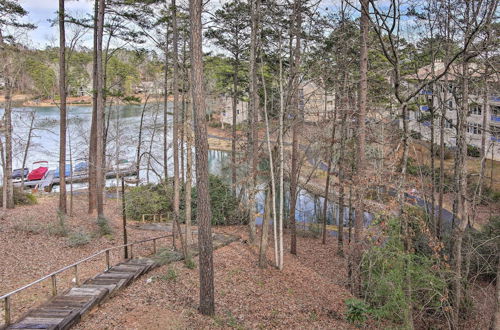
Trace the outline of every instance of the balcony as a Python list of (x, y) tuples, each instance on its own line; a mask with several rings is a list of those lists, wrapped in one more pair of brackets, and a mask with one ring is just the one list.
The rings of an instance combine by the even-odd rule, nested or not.
[(423, 126), (430, 127), (431, 126), (431, 122), (429, 121), (424, 121), (422, 122)]
[(500, 96), (490, 96), (490, 100), (494, 102), (500, 102)]
[(429, 111), (430, 109), (430, 107), (426, 105), (422, 105), (424, 106), (420, 106), (420, 110), (425, 111)]
[(500, 122), (500, 115), (491, 115), (491, 121)]
[(492, 142), (500, 142), (500, 137), (491, 136), (490, 139)]
[(420, 92), (421, 95), (432, 95), (432, 91), (430, 90), (428, 90), (422, 89)]

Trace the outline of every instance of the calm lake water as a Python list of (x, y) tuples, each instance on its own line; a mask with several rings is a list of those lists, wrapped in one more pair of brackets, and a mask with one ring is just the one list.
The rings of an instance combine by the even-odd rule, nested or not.
[[(26, 165), (30, 170), (34, 168), (33, 162), (44, 160), (49, 162), (49, 169), (56, 169), (58, 165), (59, 133), (59, 109), (55, 107), (20, 107), (13, 109), (13, 134), (14, 138), (13, 153), (13, 168), (20, 168), (26, 146), (31, 118), (35, 115), (34, 128), (27, 158)], [(110, 165), (114, 164), (117, 159), (127, 159), (135, 162), (139, 135), (140, 123), (143, 106), (135, 105), (112, 106), (110, 113), (108, 131), (107, 158)], [(145, 153), (141, 159), (140, 175), (141, 181), (158, 182), (163, 175), (163, 116), (161, 104), (151, 104), (146, 107), (143, 124), (141, 148), (141, 153)], [(68, 163), (70, 158), (70, 152), (74, 164), (88, 159), (88, 146), (92, 107), (88, 106), (69, 106), (68, 111)], [(296, 217), (298, 222), (316, 222), (322, 213), (323, 197), (315, 196), (304, 190), (300, 190), (298, 195)], [(209, 150), (209, 170), (211, 174), (217, 175), (229, 181), (230, 153), (222, 151)], [(328, 203), (328, 223), (337, 224), (343, 212), (344, 224), (349, 220), (349, 211), (347, 207), (340, 213), (336, 203)], [(263, 212), (265, 194), (262, 190), (257, 196), (257, 207), (259, 212)], [(169, 144), (172, 140), (172, 119), (169, 115), (169, 130), (167, 138)], [(171, 161), (171, 153), (169, 153), (169, 176), (173, 171), (173, 165)], [(73, 190), (84, 188), (86, 184), (74, 184)], [(365, 222), (370, 222), (372, 218), (371, 214), (365, 213)], [(288, 187), (286, 187), (286, 208), (288, 208), (289, 198)], [(115, 179), (108, 179), (107, 185), (116, 185)], [(0, 115), (3, 115), (3, 109), (0, 109)]]

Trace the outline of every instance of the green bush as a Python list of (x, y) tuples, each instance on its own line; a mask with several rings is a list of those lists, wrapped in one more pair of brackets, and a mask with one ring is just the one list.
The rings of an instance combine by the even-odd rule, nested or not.
[[(426, 249), (421, 247), (412, 252), (405, 252), (403, 237), (400, 232), (401, 228), (401, 219), (390, 219), (385, 228), (386, 241), (382, 244), (371, 248), (363, 257), (361, 266), (364, 295), (371, 308), (371, 312), (374, 317), (381, 319), (387, 319), (397, 323), (407, 324), (409, 320), (410, 305), (416, 310), (424, 310), (435, 317), (443, 313), (443, 305), (446, 300), (447, 284), (444, 278), (445, 271), (439, 267), (439, 261)], [(409, 225), (415, 233), (414, 235), (421, 235), (426, 232), (420, 228), (420, 233), (415, 229), (425, 223), (425, 219), (420, 219), (415, 216), (408, 216)], [(408, 297), (406, 293), (407, 284), (411, 278), (411, 293)], [(414, 237), (415, 241), (425, 242), (426, 238)]]
[(151, 184), (147, 185), (143, 185), (131, 188), (130, 190), (125, 193), (126, 207), (126, 215), (128, 219), (140, 220), (143, 214), (166, 214), (172, 210), (172, 204), (171, 204), (173, 193), (171, 186), (162, 184), (156, 185)]
[[(223, 182), (219, 177), (210, 174), (209, 179), (209, 189), (212, 217), (212, 225), (228, 225), (243, 224), (248, 220), (245, 214), (240, 210), (238, 200), (235, 196), (233, 196), (229, 185)], [(194, 186), (192, 193), (192, 206), (193, 214), (196, 214), (197, 190)]]
[(58, 210), (57, 215), (57, 221), (53, 224), (49, 225), (48, 230), (50, 235), (65, 237), (69, 234), (68, 230), (66, 226), (66, 215)]
[(97, 224), (99, 228), (99, 234), (102, 236), (111, 235), (112, 233), (112, 229), (110, 225), (109, 226), (109, 221), (107, 218), (103, 217), (98, 217), (97, 222)]
[[(13, 192), (14, 196), (14, 204), (17, 205), (33, 205), (37, 204), (37, 200), (36, 196), (29, 192), (26, 192), (21, 189), (22, 188), (14, 187)], [(4, 206), (3, 205), (3, 190), (1, 185), (0, 187), (0, 207)]]
[(91, 236), (87, 233), (82, 231), (77, 231), (79, 232), (74, 232), (70, 233), (67, 240), (68, 244), (68, 246), (73, 247), (80, 246), (88, 244), (91, 240)]
[(346, 317), (347, 321), (359, 327), (363, 325), (367, 319), (368, 311), (369, 310), (367, 304), (363, 301), (355, 298), (345, 299), (345, 303), (347, 307)]
[(480, 157), (481, 153), (480, 148), (476, 147), (477, 146), (468, 145), (467, 148), (467, 155), (471, 157)]
[[(131, 188), (125, 195), (126, 203), (126, 212), (127, 218), (140, 220), (143, 214), (170, 214), (173, 210), (173, 190), (172, 186), (169, 182), (168, 184), (148, 185), (140, 186)], [(211, 204), (212, 220), (212, 225), (226, 225), (243, 224), (247, 219), (246, 215), (239, 208), (239, 204), (237, 198), (233, 196), (229, 185), (225, 183), (217, 176), (209, 176), (209, 191)], [(196, 215), (197, 189), (193, 186), (192, 193), (192, 214)], [(185, 209), (184, 192), (181, 190), (180, 195), (181, 221), (183, 216), (182, 210)]]

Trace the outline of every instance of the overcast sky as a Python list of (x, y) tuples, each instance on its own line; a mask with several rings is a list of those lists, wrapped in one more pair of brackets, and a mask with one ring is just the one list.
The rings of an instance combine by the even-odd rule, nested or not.
[[(57, 42), (58, 31), (57, 27), (52, 27), (48, 19), (52, 19), (55, 18), (58, 6), (58, 0), (19, 0), (19, 2), (28, 13), (27, 20), (37, 25), (37, 29), (29, 33), (29, 37), (33, 43), (31, 46), (37, 47), (42, 47), (54, 41)], [(77, 1), (66, 1), (66, 9), (68, 12), (75, 13), (79, 12), (84, 13), (91, 12), (92, 2), (87, 0), (81, 0)]]

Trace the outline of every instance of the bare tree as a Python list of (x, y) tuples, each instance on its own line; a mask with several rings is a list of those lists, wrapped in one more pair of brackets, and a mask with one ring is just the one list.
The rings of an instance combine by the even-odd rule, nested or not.
[(202, 25), (201, 21), (202, 7), (202, 0), (190, 0), (191, 34), (191, 80), (192, 96), (194, 115), (194, 122), (196, 157), (197, 207), (198, 239), (199, 250), (200, 292), (200, 305), (199, 309), (202, 314), (209, 315), (213, 315), (215, 311), (214, 288), (213, 251), (211, 225), (211, 216), (208, 175), (208, 140), (206, 122), (206, 115), (203, 66), (202, 35)]
[(66, 102), (67, 89), (66, 86), (66, 45), (65, 22), (65, 0), (59, 0), (59, 10), (58, 14), (59, 32), (59, 80), (60, 102), (60, 121), (59, 144), (59, 169), (60, 181), (59, 204), (59, 212), (65, 214), (67, 213), (66, 192), (66, 139), (67, 125)]

